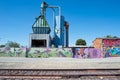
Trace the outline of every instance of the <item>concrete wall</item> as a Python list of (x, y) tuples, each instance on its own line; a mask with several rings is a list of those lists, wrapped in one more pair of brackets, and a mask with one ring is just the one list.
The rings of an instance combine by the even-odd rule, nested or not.
[(69, 48), (15, 48), (3, 47), (5, 48), (0, 48), (0, 57), (22, 57), (37, 58), (42, 58), (57, 57), (63, 57), (78, 58), (84, 58), (82, 59), (89, 58), (100, 58), (115, 57), (120, 57), (120, 47), (105, 47), (102, 49), (90, 47), (85, 47)]
[(72, 57), (73, 56), (72, 49), (70, 48), (15, 48), (3, 47), (5, 48), (0, 48), (0, 57), (24, 57), (28, 56), (30, 58), (41, 58), (56, 57)]
[(33, 39), (38, 40), (46, 40), (46, 44), (47, 42), (46, 46), (49, 47), (50, 47), (51, 44), (50, 39), (50, 35), (48, 34), (30, 34), (29, 46), (32, 47), (32, 43), (31, 45)]
[(105, 57), (116, 57), (120, 56), (120, 39), (103, 39), (103, 52)]
[(96, 38), (93, 42), (93, 46), (96, 48), (102, 49), (103, 57), (120, 57), (120, 39), (118, 38), (113, 38), (109, 39), (105, 38)]
[(73, 48), (74, 55), (72, 56), (75, 58), (103, 58), (104, 57), (103, 54), (102, 50), (98, 48), (88, 47), (78, 47), (80, 48), (76, 47), (78, 48)]
[(85, 48), (79, 47), (81, 48), (74, 48), (73, 53), (73, 57), (76, 58), (101, 58), (114, 57), (120, 57), (120, 47), (103, 47), (103, 49), (95, 48)]

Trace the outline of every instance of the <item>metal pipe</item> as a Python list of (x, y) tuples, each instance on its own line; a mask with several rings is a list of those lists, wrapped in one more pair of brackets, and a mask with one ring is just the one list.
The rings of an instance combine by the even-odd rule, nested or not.
[[(45, 2), (44, 1), (41, 5), (41, 9), (42, 7), (41, 11), (44, 16), (44, 13), (46, 9), (47, 8), (51, 8), (53, 11), (53, 20), (54, 32), (54, 37), (55, 35), (55, 26), (56, 28), (55, 21), (55, 12), (54, 8), (58, 8), (59, 12), (59, 16), (58, 14), (59, 18), (59, 25), (62, 25), (61, 24), (61, 7), (59, 6), (50, 6)], [(62, 30), (61, 26), (60, 27), (60, 31), (62, 31)], [(61, 38), (60, 40), (60, 45), (61, 43)], [(61, 35), (61, 32), (60, 33)]]
[[(55, 35), (55, 12), (54, 8), (58, 8), (59, 10), (59, 22), (60, 20), (59, 25), (61, 21), (61, 7), (59, 6), (48, 6), (49, 9), (50, 7), (53, 11), (53, 20), (54, 32), (54, 37)], [(61, 28), (60, 27), (60, 29), (61, 29)]]
[(70, 47), (68, 46), (69, 42), (69, 38), (68, 40), (69, 36), (68, 28), (66, 28), (66, 47)]
[(48, 8), (58, 8), (59, 10), (59, 15), (60, 17), (62, 12), (61, 11), (61, 7), (59, 6), (48, 6)]
[(53, 10), (53, 25), (54, 35), (55, 37), (55, 12), (54, 8), (50, 8)]
[(66, 45), (64, 46), (69, 47), (69, 24), (66, 20), (64, 25), (66, 30)]

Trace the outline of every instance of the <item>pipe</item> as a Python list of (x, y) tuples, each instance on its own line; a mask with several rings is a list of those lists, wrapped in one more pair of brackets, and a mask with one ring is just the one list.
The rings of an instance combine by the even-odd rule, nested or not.
[(64, 25), (66, 30), (66, 45), (64, 46), (69, 47), (69, 24), (66, 20)]

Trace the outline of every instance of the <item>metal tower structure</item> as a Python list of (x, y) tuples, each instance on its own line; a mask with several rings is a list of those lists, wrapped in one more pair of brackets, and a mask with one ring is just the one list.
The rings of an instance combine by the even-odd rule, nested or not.
[[(68, 41), (69, 41), (68, 37), (69, 33), (68, 35), (68, 29), (69, 25), (65, 20), (63, 15), (62, 17), (61, 11), (61, 7), (59, 6), (51, 6), (46, 3), (47, 2), (42, 2), (41, 7), (41, 14), (36, 20), (32, 27), (33, 29), (33, 34), (30, 35), (30, 46), (33, 47), (42, 47), (40, 46), (45, 47), (51, 47), (51, 45), (54, 45), (56, 47), (61, 47), (59, 46), (64, 47), (68, 47)], [(54, 31), (54, 35), (51, 39), (50, 32), (50, 28), (45, 18), (46, 9), (48, 8), (51, 8), (53, 12), (53, 23)], [(58, 13), (60, 14), (56, 15), (55, 11), (56, 7), (58, 9)]]

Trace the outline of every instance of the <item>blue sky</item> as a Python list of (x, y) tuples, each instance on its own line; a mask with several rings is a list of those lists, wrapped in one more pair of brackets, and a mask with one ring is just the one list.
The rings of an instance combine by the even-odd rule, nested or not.
[[(62, 15), (65, 16), (66, 21), (68, 21), (70, 25), (69, 32), (69, 41), (70, 45), (75, 45), (75, 41), (80, 38), (85, 39), (87, 43), (88, 46), (92, 45), (92, 41), (96, 38), (99, 37), (103, 37), (107, 35), (116, 36), (120, 37), (120, 0), (44, 0), (45, 1), (50, 5), (57, 5), (61, 6), (62, 10)], [(8, 41), (14, 41), (20, 43), (20, 44), (25, 46), (29, 44), (29, 34), (32, 33), (32, 25), (34, 22), (36, 17), (40, 15), (40, 5), (43, 0), (4, 0), (0, 0), (0, 44), (4, 44)], [(52, 21), (50, 16), (52, 16), (52, 10), (48, 9), (46, 13), (47, 14), (47, 18), (50, 26), (52, 27)]]

